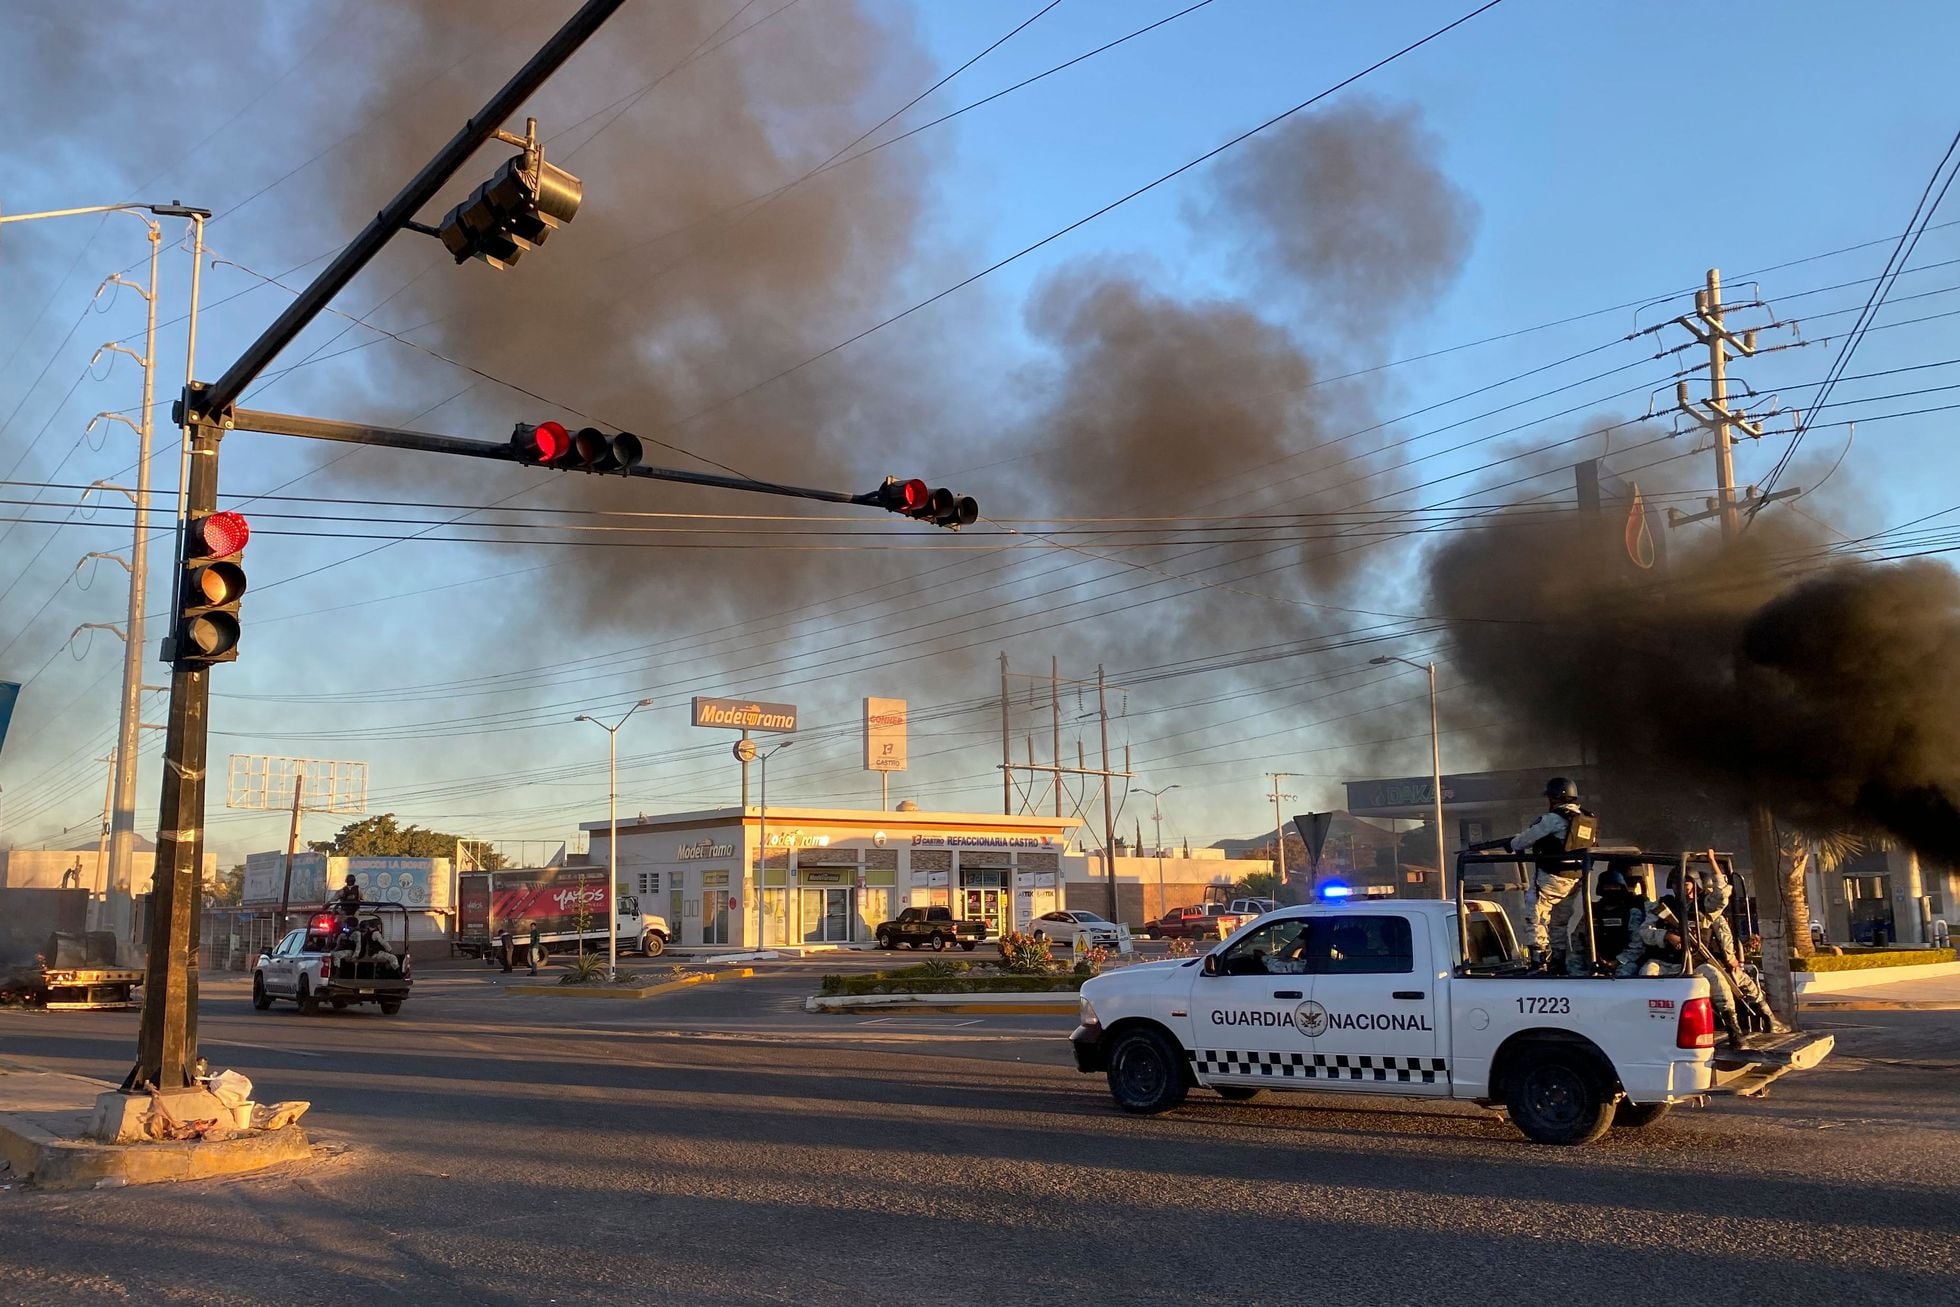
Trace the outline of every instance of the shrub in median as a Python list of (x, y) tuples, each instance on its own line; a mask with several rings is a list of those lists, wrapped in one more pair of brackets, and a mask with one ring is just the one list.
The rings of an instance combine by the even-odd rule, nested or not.
[(1792, 958), (1792, 970), (1815, 973), (1836, 972), (1949, 963), (1956, 959), (1956, 951), (1952, 948), (1924, 948), (1916, 949), (1849, 951), (1839, 955), (1817, 954), (1807, 958)]

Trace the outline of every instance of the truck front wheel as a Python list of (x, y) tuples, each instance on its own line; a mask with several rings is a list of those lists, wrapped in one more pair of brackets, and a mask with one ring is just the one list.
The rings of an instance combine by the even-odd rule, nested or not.
[(252, 1007), (258, 1011), (265, 1011), (270, 1009), (273, 1001), (271, 997), (266, 991), (264, 984), (264, 978), (262, 973), (255, 973), (253, 978), (252, 991)]
[(664, 952), (666, 944), (665, 938), (657, 932), (649, 930), (642, 939), (642, 953), (649, 958), (660, 956)]
[(948, 945), (947, 937), (941, 933), (935, 932), (930, 938), (929, 944), (932, 950), (936, 952), (944, 951)]
[(1175, 1108), (1184, 1100), (1187, 1090), (1177, 1052), (1168, 1039), (1156, 1030), (1145, 1027), (1126, 1031), (1116, 1037), (1109, 1050), (1107, 1078), (1112, 1097), (1123, 1111), (1139, 1114), (1158, 1114)]
[(1574, 1050), (1549, 1045), (1527, 1051), (1508, 1080), (1506, 1107), (1513, 1124), (1533, 1143), (1569, 1146), (1594, 1142), (1605, 1134), (1614, 1122), (1615, 1098), (1594, 1060)]

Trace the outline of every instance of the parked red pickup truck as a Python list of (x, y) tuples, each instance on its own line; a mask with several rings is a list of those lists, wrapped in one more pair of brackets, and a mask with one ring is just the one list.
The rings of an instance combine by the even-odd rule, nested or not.
[(1229, 912), (1220, 903), (1172, 909), (1159, 919), (1143, 926), (1141, 932), (1147, 939), (1222, 939), (1253, 918), (1249, 915)]

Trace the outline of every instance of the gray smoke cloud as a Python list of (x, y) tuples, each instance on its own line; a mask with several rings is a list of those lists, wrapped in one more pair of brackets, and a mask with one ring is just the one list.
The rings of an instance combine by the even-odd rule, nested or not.
[(1506, 741), (1543, 757), (1574, 757), (1581, 743), (1598, 758), (1610, 792), (1633, 812), (1608, 814), (1616, 828), (1656, 841), (1685, 838), (1759, 800), (1786, 822), (1808, 831), (1885, 832), (1929, 857), (1960, 859), (1960, 576), (1932, 561), (1817, 567), (1819, 536), (1788, 514), (1771, 512), (1729, 549), (1709, 541), (1672, 550), (1666, 571), (1647, 574), (1625, 565), (1617, 518), (1568, 513), (1549, 519), (1518, 514), (1453, 539), (1430, 555), (1426, 569), (1431, 602), (1451, 620), (1451, 664), (1468, 678), (1479, 707), (1505, 722)]

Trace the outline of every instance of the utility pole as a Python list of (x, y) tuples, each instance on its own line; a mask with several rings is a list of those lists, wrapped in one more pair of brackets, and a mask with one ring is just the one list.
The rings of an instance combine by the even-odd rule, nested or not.
[[(1097, 669), (1098, 712), (1100, 724), (1106, 871), (1109, 919), (1113, 922), (1121, 921), (1118, 899), (1118, 889), (1114, 861), (1114, 814), (1110, 780), (1111, 776), (1108, 734), (1107, 689), (1104, 668), (1100, 663)], [(1129, 775), (1126, 767), (1124, 775)]]
[(1275, 900), (1279, 899), (1281, 892), (1288, 883), (1284, 850), (1285, 841), (1282, 805), (1283, 800), (1297, 799), (1296, 795), (1281, 792), (1280, 785), (1284, 779), (1295, 778), (1298, 774), (1284, 773), (1265, 773), (1272, 782), (1272, 799), (1275, 815)]
[(1009, 658), (1003, 650), (1000, 655), (1001, 682), (1000, 687), (1002, 776), (1003, 780), (1003, 815), (1012, 815), (1014, 810), (1013, 797), (1009, 687)]
[[(1058, 764), (1061, 756), (1061, 715), (1059, 693), (1059, 657), (1051, 654), (1051, 676), (1050, 680), (1051, 700), (1052, 740), (1051, 755)], [(1060, 772), (1053, 776), (1054, 814), (1058, 818), (1063, 816), (1064, 797)]]
[[(1725, 325), (1719, 269), (1707, 270), (1705, 288), (1696, 292), (1694, 312), (1675, 320), (1708, 349), (1709, 396), (1700, 406), (1690, 401), (1686, 381), (1677, 384), (1677, 407), (1713, 435), (1717, 494), (1708, 512), (1690, 516), (1670, 514), (1670, 527), (1715, 517), (1719, 522), (1725, 546), (1733, 547), (1741, 533), (1740, 507), (1754, 510), (1773, 500), (1800, 493), (1794, 486), (1765, 497), (1751, 491), (1743, 505), (1737, 502), (1733, 464), (1733, 436), (1737, 429), (1754, 440), (1762, 436), (1762, 427), (1729, 407), (1726, 369), (1731, 353), (1747, 359), (1756, 353), (1756, 331), (1733, 332)], [(1773, 818), (1766, 805), (1759, 801), (1750, 805), (1748, 817), (1750, 859), (1757, 876), (1757, 916), (1767, 994), (1778, 1016), (1794, 1025), (1797, 1013), (1791, 966), (1791, 941), (1780, 855)]]
[(113, 749), (101, 761), (107, 764), (106, 779), (97, 859), (91, 884), (90, 909), (94, 916), (95, 928), (100, 929), (107, 906), (108, 887), (112, 883), (107, 876), (107, 855), (110, 839), (114, 785), (116, 774), (116, 753)]

